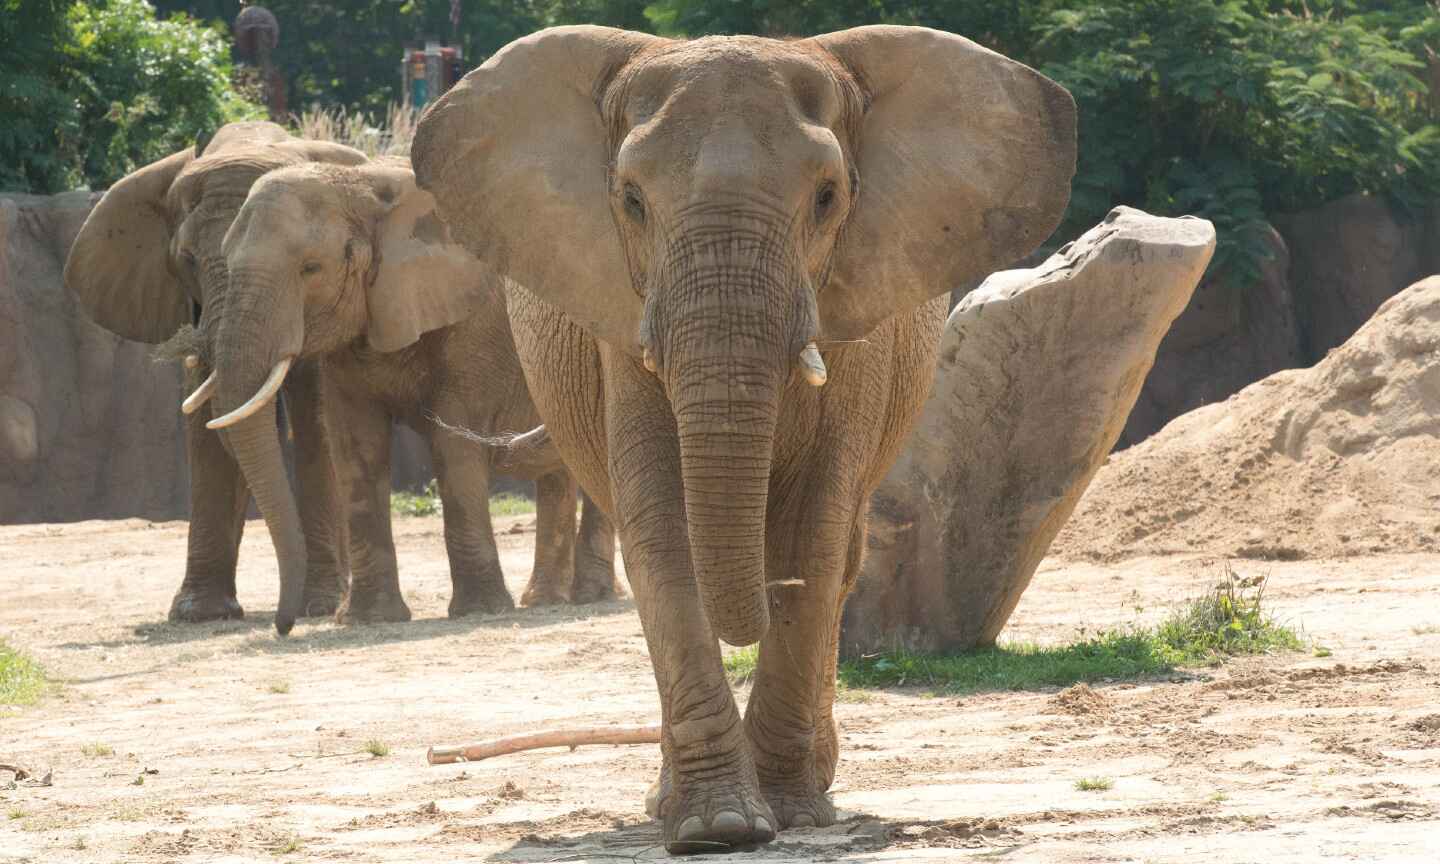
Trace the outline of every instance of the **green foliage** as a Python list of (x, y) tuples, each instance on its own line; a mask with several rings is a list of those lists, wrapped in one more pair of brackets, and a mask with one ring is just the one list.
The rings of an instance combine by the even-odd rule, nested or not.
[(502, 493), (491, 497), (489, 504), (491, 516), (514, 516), (536, 513), (535, 502), (522, 496), (506, 493)]
[(1114, 782), (1110, 777), (1093, 777), (1081, 778), (1075, 781), (1074, 788), (1078, 791), (1107, 791), (1113, 788)]
[(436, 481), (432, 479), (419, 494), (401, 490), (391, 493), (391, 511), (393, 515), (400, 516), (415, 517), (440, 515), (442, 508)]
[(32, 0), (0, 0), (5, 6), (0, 21), (0, 110), (7, 122), (0, 127), (0, 188), (49, 194), (83, 184), (102, 189), (134, 169), (186, 147), (230, 120), (259, 116), (257, 107), (245, 101), (232, 86), (226, 39), (220, 29), (180, 16), (157, 22), (153, 8), (142, 0), (109, 0), (103, 3), (39, 2)]
[[(892, 651), (840, 664), (839, 681), (850, 687), (922, 686), (949, 693), (1025, 690), (1112, 679), (1138, 678), (1166, 673), (1183, 666), (1213, 665), (1230, 656), (1263, 654), (1305, 647), (1297, 632), (1276, 622), (1263, 607), (1264, 579), (1241, 579), (1226, 566), (1222, 581), (1210, 591), (1179, 606), (1158, 626), (1112, 629), (1067, 645), (1047, 647), (1026, 643), (1012, 643), (954, 655), (936, 656)], [(727, 672), (753, 674), (754, 658), (741, 659), (738, 652), (726, 658)]]
[(29, 658), (13, 649), (0, 639), (0, 706), (26, 705), (35, 702), (44, 691), (46, 684), (45, 677), (40, 667)]

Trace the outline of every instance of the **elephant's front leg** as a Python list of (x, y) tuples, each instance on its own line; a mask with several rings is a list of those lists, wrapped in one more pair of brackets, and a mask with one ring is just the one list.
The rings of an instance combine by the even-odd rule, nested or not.
[(666, 848), (673, 853), (714, 851), (773, 840), (776, 821), (761, 792), (742, 722), (723, 668), (719, 646), (702, 607), (693, 570), (682, 487), (678, 437), (674, 418), (654, 377), (629, 358), (615, 358), (606, 386), (606, 414), (612, 487), (633, 592), (646, 637), (662, 708), (662, 745), (665, 798), (659, 805)]
[[(499, 613), (514, 609), (514, 602), (505, 585), (489, 513), (489, 467), (487, 454), (459, 436), (439, 431), (431, 433), (432, 454), (443, 507), (444, 534), (452, 581), (452, 596), (447, 614), (453, 618), (476, 613)], [(436, 412), (445, 417), (453, 412)]]
[(322, 369), (320, 360), (303, 360), (296, 364), (287, 379), (285, 393), (294, 437), (296, 470), (299, 492), (298, 508), (306, 541), (307, 567), (303, 609), (306, 616), (329, 616), (337, 611), (348, 587), (348, 557), (345, 509), (339, 493), (324, 410), (324, 389), (321, 381)]
[(575, 603), (601, 602), (614, 599), (622, 594), (615, 572), (615, 530), (612, 522), (582, 490), (582, 502), (580, 524), (574, 550), (574, 577), (571, 590), (571, 600)]
[[(191, 512), (188, 532), (186, 568), (182, 584), (172, 600), (168, 620), (188, 622), (244, 618), (244, 612), (236, 596), (236, 568), (249, 494), (238, 465), (224, 446), (219, 433), (206, 429), (204, 424), (213, 417), (208, 405), (186, 419), (186, 441), (190, 475)], [(196, 369), (187, 373), (187, 392), (194, 392), (209, 371)]]
[(526, 607), (562, 604), (569, 601), (575, 574), (574, 559), (577, 485), (567, 470), (559, 470), (536, 478), (536, 531), (534, 563), (530, 579), (522, 595), (521, 603)]
[(390, 471), (391, 417), (379, 403), (336, 386), (329, 389), (334, 433), (332, 438), (340, 493), (348, 511), (349, 556), (351, 571), (350, 591), (335, 616), (341, 624), (381, 620), (394, 622), (411, 620), (411, 613), (400, 592), (390, 510), (391, 475)]
[(835, 809), (825, 793), (833, 779), (838, 742), (832, 717), (840, 613), (846, 587), (859, 569), (863, 548), (863, 517), (856, 515), (855, 495), (837, 495), (832, 488), (799, 511), (781, 507), (769, 524), (767, 562), (772, 562), (770, 578), (771, 626), (762, 640), (745, 722), (763, 791), (782, 827), (827, 826), (835, 822)]

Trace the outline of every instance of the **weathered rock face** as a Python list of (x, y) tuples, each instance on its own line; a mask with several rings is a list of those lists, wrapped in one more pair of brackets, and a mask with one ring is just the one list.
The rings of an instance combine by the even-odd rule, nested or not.
[(188, 512), (188, 481), (179, 404), (183, 379), (177, 365), (157, 366), (147, 357), (147, 346), (125, 341), (85, 319), (63, 287), (62, 272), (70, 245), (98, 195), (76, 192), (53, 196), (0, 195), (0, 523), (56, 521), (137, 516), (157, 519), (182, 517)]
[(1384, 200), (1358, 193), (1305, 212), (1280, 218), (1277, 223), (1289, 246), (1293, 260), (1290, 274), (1301, 331), (1306, 365), (1320, 361), (1327, 352), (1345, 342), (1373, 315), (1383, 302), (1422, 277), (1440, 270), (1440, 248), (1435, 223), (1440, 214), (1432, 213), (1428, 219), (1402, 219)]
[(1289, 279), (1290, 257), (1285, 241), (1273, 227), (1263, 226), (1261, 239), (1272, 257), (1262, 265), (1259, 280), (1251, 285), (1224, 272), (1207, 272), (1190, 301), (1162, 341), (1150, 373), (1118, 443), (1123, 448), (1149, 437), (1177, 416), (1207, 404), (1223, 400), (1253, 382), (1275, 372), (1305, 364)]
[(872, 499), (868, 555), (862, 577), (845, 611), (841, 650), (848, 655), (898, 647), (924, 651), (955, 650), (993, 643), (1048, 548), (1121, 433), (1163, 336), (1190, 298), (1213, 252), (1215, 235), (1209, 222), (1195, 219), (1162, 219), (1124, 207), (1035, 269), (998, 272), (955, 307), (942, 337), (939, 365), (931, 396), (907, 448)]
[(1112, 457), (1053, 546), (1056, 556), (1108, 560), (1147, 554), (1198, 553), (1222, 556), (1282, 559), (1428, 551), (1440, 548), (1440, 331), (1440, 276), (1433, 276), (1389, 299), (1355, 335), (1312, 368), (1279, 372), (1226, 400), (1183, 416), (1146, 441)]

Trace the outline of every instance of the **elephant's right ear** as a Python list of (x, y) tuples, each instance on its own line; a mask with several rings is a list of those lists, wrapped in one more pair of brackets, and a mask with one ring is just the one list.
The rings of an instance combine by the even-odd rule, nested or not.
[(102, 327), (128, 339), (152, 343), (164, 341), (189, 320), (185, 290), (170, 269), (171, 229), (165, 203), (172, 182), (194, 157), (194, 148), (188, 148), (127, 175), (106, 192), (84, 223), (68, 255), (63, 279), (90, 318)]
[(633, 287), (609, 205), (609, 141), (597, 99), (616, 72), (646, 48), (665, 41), (648, 35), (594, 25), (546, 29), (509, 44), (438, 100), (422, 117), (411, 151), (418, 184), (435, 196), (440, 214), (455, 238), (486, 264), (558, 308), (597, 337), (628, 353), (637, 353), (641, 302)]

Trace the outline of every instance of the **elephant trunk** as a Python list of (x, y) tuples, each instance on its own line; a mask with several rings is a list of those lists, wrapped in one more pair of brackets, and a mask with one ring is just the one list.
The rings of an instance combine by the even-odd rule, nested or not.
[(299, 353), (303, 340), (302, 310), (260, 301), (261, 297), (277, 295), (273, 291), (246, 290), (247, 277), (231, 273), (230, 291), (216, 340), (215, 361), (219, 381), (213, 408), (217, 419), (248, 405), (248, 413), (224, 427), (224, 433), (265, 521), (275, 549), (280, 572), (280, 596), (274, 625), (281, 635), (286, 635), (303, 612), (304, 585), (307, 571), (307, 553), (296, 500), (286, 473), (276, 427), (275, 393), (261, 399), (268, 383), (278, 390), (277, 368), (282, 379), (288, 361)]

